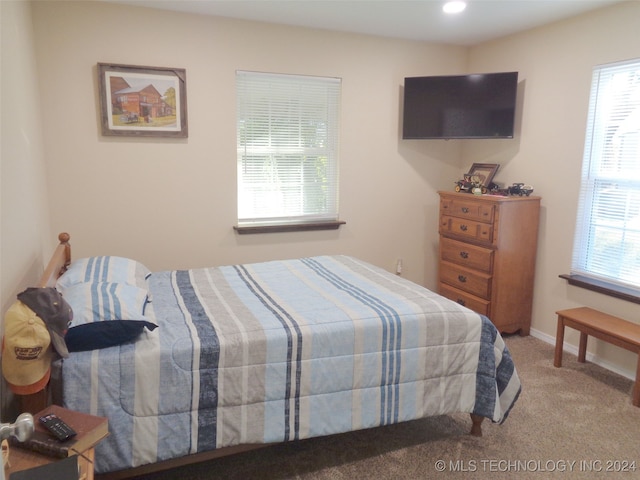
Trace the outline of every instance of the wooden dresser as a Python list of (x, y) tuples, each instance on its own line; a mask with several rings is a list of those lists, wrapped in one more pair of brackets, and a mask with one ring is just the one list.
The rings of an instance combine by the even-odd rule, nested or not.
[(540, 205), (540, 197), (477, 195), (468, 193), (440, 192), (439, 236), (439, 293), (489, 318), (501, 333), (517, 333), (528, 335), (530, 330)]

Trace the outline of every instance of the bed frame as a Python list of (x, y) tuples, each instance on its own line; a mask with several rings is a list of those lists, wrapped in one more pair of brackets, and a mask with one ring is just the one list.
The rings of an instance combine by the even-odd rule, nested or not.
[[(94, 478), (102, 480), (117, 480), (167, 470), (178, 467), (210, 460), (226, 456), (267, 447), (276, 444), (248, 444), (221, 448), (207, 452), (188, 455), (183, 457), (159, 462), (125, 470), (98, 475)], [(38, 287), (50, 287), (55, 286), (56, 280), (68, 269), (71, 259), (70, 234), (62, 232), (58, 236), (59, 242), (38, 283)], [(46, 407), (50, 401), (48, 393), (44, 394), (40, 393), (22, 397), (22, 406), (24, 411), (38, 411)], [(470, 435), (482, 437), (482, 424), (484, 417), (470, 413), (472, 424)], [(31, 410), (24, 408), (30, 404)]]
[(71, 236), (67, 233), (63, 232), (58, 235), (59, 244), (54, 251), (38, 283), (38, 287), (53, 287), (60, 276), (65, 273), (69, 266), (71, 261), (71, 248), (69, 242)]

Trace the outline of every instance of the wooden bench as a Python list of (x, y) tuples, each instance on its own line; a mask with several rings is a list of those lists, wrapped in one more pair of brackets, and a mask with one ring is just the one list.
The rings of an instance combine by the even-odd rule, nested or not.
[(634, 406), (640, 407), (640, 325), (598, 311), (587, 307), (569, 309), (557, 311), (558, 319), (554, 363), (554, 367), (561, 367), (562, 359), (565, 325), (580, 331), (580, 337), (578, 355), (578, 362), (585, 362), (588, 334), (604, 341), (626, 349), (638, 354), (638, 360), (634, 387), (632, 393), (632, 402)]

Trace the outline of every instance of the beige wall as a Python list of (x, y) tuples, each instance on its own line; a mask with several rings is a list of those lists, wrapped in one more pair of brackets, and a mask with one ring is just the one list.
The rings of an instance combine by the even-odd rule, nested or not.
[[(423, 144), (399, 144), (399, 102), (404, 75), (465, 71), (467, 49), (247, 22), (94, 2), (44, 2), (34, 4), (37, 59), (40, 68), (51, 204), (57, 206), (51, 213), (54, 230), (67, 230), (71, 235), (75, 256), (105, 253), (138, 258), (154, 270), (254, 261), (329, 253), (353, 254), (390, 270), (395, 267), (397, 257), (403, 257), (407, 278), (423, 283), (427, 265), (429, 282), (435, 286), (436, 188), (450, 188), (460, 169), (458, 148), (440, 143), (430, 151)], [(235, 73), (237, 69), (342, 77), (342, 125), (340, 179), (340, 217), (348, 223), (337, 231), (237, 236), (232, 228), (236, 221)], [(186, 68), (187, 76), (189, 138), (184, 140), (107, 137), (99, 135), (96, 69), (97, 62)]]
[[(16, 294), (34, 283), (42, 272), (44, 255), (48, 255), (55, 243), (50, 233), (45, 175), (45, 159), (43, 146), (41, 114), (37, 84), (37, 71), (34, 47), (30, 3), (2, 1), (0, 5), (1, 33), (1, 100), (2, 104), (0, 170), (0, 272), (1, 312), (5, 311), (15, 299)], [(5, 388), (4, 382), (0, 380), (1, 411), (6, 412), (7, 398), (2, 393)], [(3, 324), (0, 316), (0, 329)]]
[(41, 112), (37, 84), (37, 69), (34, 53), (30, 6), (28, 2), (3, 2), (1, 3), (2, 35), (2, 93), (1, 208), (0, 224), (2, 235), (0, 239), (1, 251), (1, 283), (3, 312), (13, 300), (18, 292), (30, 285), (42, 272), (43, 250), (48, 254), (55, 244), (55, 239), (51, 239), (47, 204), (48, 198), (45, 174), (46, 170), (42, 134)]
[[(59, 231), (70, 231), (75, 257), (107, 253), (140, 259), (153, 269), (180, 268), (329, 253), (353, 254), (392, 271), (399, 256), (404, 259), (404, 276), (436, 289), (438, 189), (451, 190), (454, 181), (474, 162), (501, 163), (497, 180), (506, 183), (524, 181), (533, 184), (543, 204), (534, 304), (533, 333), (551, 341), (555, 331), (555, 309), (585, 304), (633, 319), (638, 306), (568, 286), (556, 276), (569, 270), (591, 69), (593, 65), (640, 56), (634, 29), (640, 16), (640, 3), (630, 2), (470, 49), (173, 13), (95, 2), (34, 2), (31, 10), (28, 3), (2, 1), (2, 293), (3, 311), (22, 288), (35, 282), (42, 269), (43, 250), (49, 255)], [(238, 236), (231, 230), (236, 218), (234, 73), (238, 69), (334, 76), (343, 78), (340, 212), (347, 224), (337, 231)], [(518, 134), (515, 140), (463, 141), (401, 141), (398, 128), (404, 76), (518, 70), (521, 77)], [(182, 140), (101, 137), (100, 133), (95, 64), (101, 62), (186, 68), (190, 138)], [(634, 355), (600, 343), (592, 351), (613, 369), (633, 373)], [(576, 345), (575, 335), (566, 338)]]
[[(532, 184), (542, 199), (541, 229), (536, 272), (533, 324), (534, 333), (550, 341), (555, 339), (557, 310), (579, 306), (588, 306), (638, 322), (639, 305), (571, 286), (557, 276), (570, 271), (573, 242), (592, 70), (597, 65), (640, 57), (640, 44), (637, 33), (640, 16), (640, 2), (627, 2), (622, 4), (507, 38), (475, 47), (470, 50), (469, 71), (518, 70), (524, 93), (520, 131), (513, 157), (502, 164), (498, 179), (508, 182), (524, 181)], [(590, 349), (605, 365), (634, 377), (637, 358), (634, 354), (596, 340), (589, 340)], [(577, 346), (578, 335), (569, 329), (565, 340)], [(467, 149), (463, 152), (467, 163), (474, 159), (475, 152)]]

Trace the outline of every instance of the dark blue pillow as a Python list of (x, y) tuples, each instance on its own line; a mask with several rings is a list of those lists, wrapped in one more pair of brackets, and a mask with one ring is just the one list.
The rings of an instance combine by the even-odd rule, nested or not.
[(140, 335), (145, 327), (152, 331), (157, 328), (156, 324), (147, 321), (135, 320), (111, 320), (88, 323), (69, 328), (65, 336), (65, 342), (69, 352), (85, 351), (110, 347), (134, 340)]

